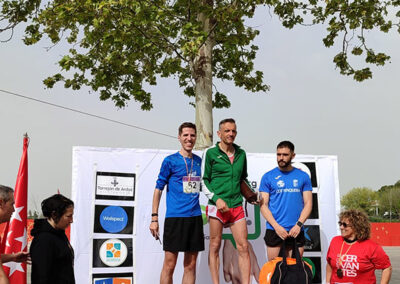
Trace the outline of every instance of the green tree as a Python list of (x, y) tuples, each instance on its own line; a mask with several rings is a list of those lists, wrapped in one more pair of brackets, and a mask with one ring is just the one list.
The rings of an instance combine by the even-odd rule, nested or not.
[(379, 207), (381, 212), (388, 212), (390, 217), (391, 215), (400, 216), (400, 183), (399, 181), (394, 184), (395, 185), (390, 185), (382, 186), (378, 191)]
[(347, 209), (357, 209), (362, 210), (368, 214), (370, 214), (374, 212), (374, 206), (376, 202), (377, 198), (377, 193), (371, 189), (369, 188), (354, 188), (347, 193), (347, 194), (342, 197), (341, 202), (342, 206), (343, 206)]
[(39, 213), (35, 210), (31, 211), (33, 210), (28, 210), (27, 218), (28, 217), (30, 219), (36, 219), (40, 217)]
[(253, 17), (257, 6), (264, 5), (280, 18), (283, 26), (290, 29), (297, 25), (325, 24), (327, 33), (323, 40), (324, 46), (331, 47), (338, 41), (339, 50), (333, 60), (340, 73), (360, 81), (373, 77), (370, 68), (365, 66), (355, 67), (350, 62), (351, 57), (362, 56), (366, 64), (384, 65), (390, 57), (369, 47), (365, 36), (367, 31), (375, 29), (386, 33), (393, 28), (399, 30), (400, 11), (393, 15), (389, 13), (400, 7), (400, 0), (354, 0), (350, 1), (336, 0), (281, 1), (273, 0), (132, 0), (0, 0), (1, 9), (0, 20), (0, 32), (9, 31), (11, 39), (13, 29), (22, 22), (28, 23), (25, 29), (24, 43), (28, 45), (36, 44), (45, 35), (55, 44), (64, 41), (70, 45), (69, 52), (58, 62), (61, 72), (47, 78), (43, 83), (50, 88), (61, 81), (66, 88), (79, 89), (84, 85), (99, 93), (101, 100), (112, 99), (117, 107), (124, 107), (127, 101), (132, 99), (140, 103), (143, 110), (152, 109), (151, 94), (146, 90), (146, 84), (154, 85), (160, 77), (176, 77), (185, 95), (195, 98), (192, 104), (196, 106), (196, 124), (198, 128), (198, 149), (212, 144), (212, 108), (230, 107), (228, 97), (222, 92), (213, 88), (213, 79), (233, 81), (235, 85), (251, 92), (267, 91), (269, 87), (263, 80), (263, 73), (254, 69), (254, 61), (258, 47), (251, 43), (259, 33), (257, 29), (245, 25), (245, 19)]

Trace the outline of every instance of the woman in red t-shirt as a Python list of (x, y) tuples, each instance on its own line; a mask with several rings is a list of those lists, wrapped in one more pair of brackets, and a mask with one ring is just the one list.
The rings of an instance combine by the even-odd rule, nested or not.
[(326, 282), (333, 284), (339, 283), (354, 284), (376, 284), (375, 269), (382, 269), (381, 284), (385, 284), (389, 283), (392, 271), (391, 264), (389, 258), (380, 245), (370, 240), (370, 225), (366, 214), (357, 210), (348, 210), (343, 212), (339, 216), (339, 224), (341, 232), (341, 236), (337, 236), (332, 239), (329, 248), (327, 256), (326, 278)]

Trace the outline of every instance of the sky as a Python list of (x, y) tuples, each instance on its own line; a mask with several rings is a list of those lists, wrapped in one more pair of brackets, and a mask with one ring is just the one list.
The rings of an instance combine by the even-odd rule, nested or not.
[[(236, 118), (238, 130), (236, 142), (248, 152), (257, 153), (273, 153), (280, 140), (291, 140), (295, 145), (297, 154), (334, 155), (338, 157), (340, 191), (342, 195), (355, 187), (368, 187), (376, 190), (385, 185), (393, 184), (400, 179), (400, 152), (396, 146), (400, 140), (399, 122), (400, 116), (399, 76), (400, 72), (400, 34), (393, 32), (383, 35), (376, 32), (367, 33), (370, 45), (388, 53), (391, 57), (391, 63), (379, 68), (373, 68), (374, 79), (361, 83), (339, 74), (332, 61), (339, 49), (326, 49), (322, 42), (324, 31), (323, 26), (297, 27), (291, 30), (284, 29), (277, 18), (270, 15), (265, 8), (259, 8), (254, 19), (248, 21), (248, 25), (258, 28), (261, 32), (254, 43), (260, 46), (255, 63), (256, 68), (264, 72), (264, 80), (272, 89), (266, 93), (251, 93), (235, 86), (230, 82), (214, 82), (220, 91), (227, 93), (232, 105), (230, 109), (214, 110), (214, 134), (219, 120), (229, 117)], [(23, 134), (27, 132), (30, 138), (29, 153), (29, 209), (40, 211), (40, 201), (59, 190), (67, 196), (71, 195), (72, 161), (72, 146), (81, 146), (166, 149), (179, 149), (179, 144), (177, 139), (110, 122), (14, 96), (0, 91), (0, 184), (14, 186), (22, 150)], [(190, 99), (184, 96), (175, 79), (160, 79), (157, 86), (150, 88), (154, 107), (150, 112), (141, 111), (139, 104), (131, 101), (125, 109), (117, 109), (111, 101), (101, 102), (96, 93), (87, 89), (74, 91), (59, 85), (52, 89), (45, 89), (42, 80), (59, 71), (56, 63), (62, 56), (67, 46), (60, 44), (47, 51), (48, 42), (43, 41), (33, 46), (25, 46), (21, 40), (21, 29), (17, 29), (13, 39), (5, 43), (0, 43), (0, 89), (159, 132), (177, 137), (177, 128), (182, 121), (195, 121), (194, 108), (189, 105)]]

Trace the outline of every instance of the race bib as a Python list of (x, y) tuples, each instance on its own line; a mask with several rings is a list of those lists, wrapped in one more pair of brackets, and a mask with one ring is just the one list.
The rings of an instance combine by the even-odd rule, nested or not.
[(201, 181), (201, 177), (199, 176), (195, 176), (187, 177), (189, 176), (184, 176), (182, 181), (183, 185), (183, 192), (188, 194), (193, 193), (199, 193), (200, 191)]

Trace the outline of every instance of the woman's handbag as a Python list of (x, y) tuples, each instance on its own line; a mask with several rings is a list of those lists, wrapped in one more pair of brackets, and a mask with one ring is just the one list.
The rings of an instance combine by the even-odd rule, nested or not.
[(279, 256), (268, 262), (264, 264), (260, 272), (259, 277), (259, 284), (305, 284), (312, 283), (312, 268), (310, 264), (301, 260), (300, 255), (295, 239), (291, 238), (293, 242), (292, 258), (287, 258), (286, 256), (285, 241), (284, 241), (280, 251)]

